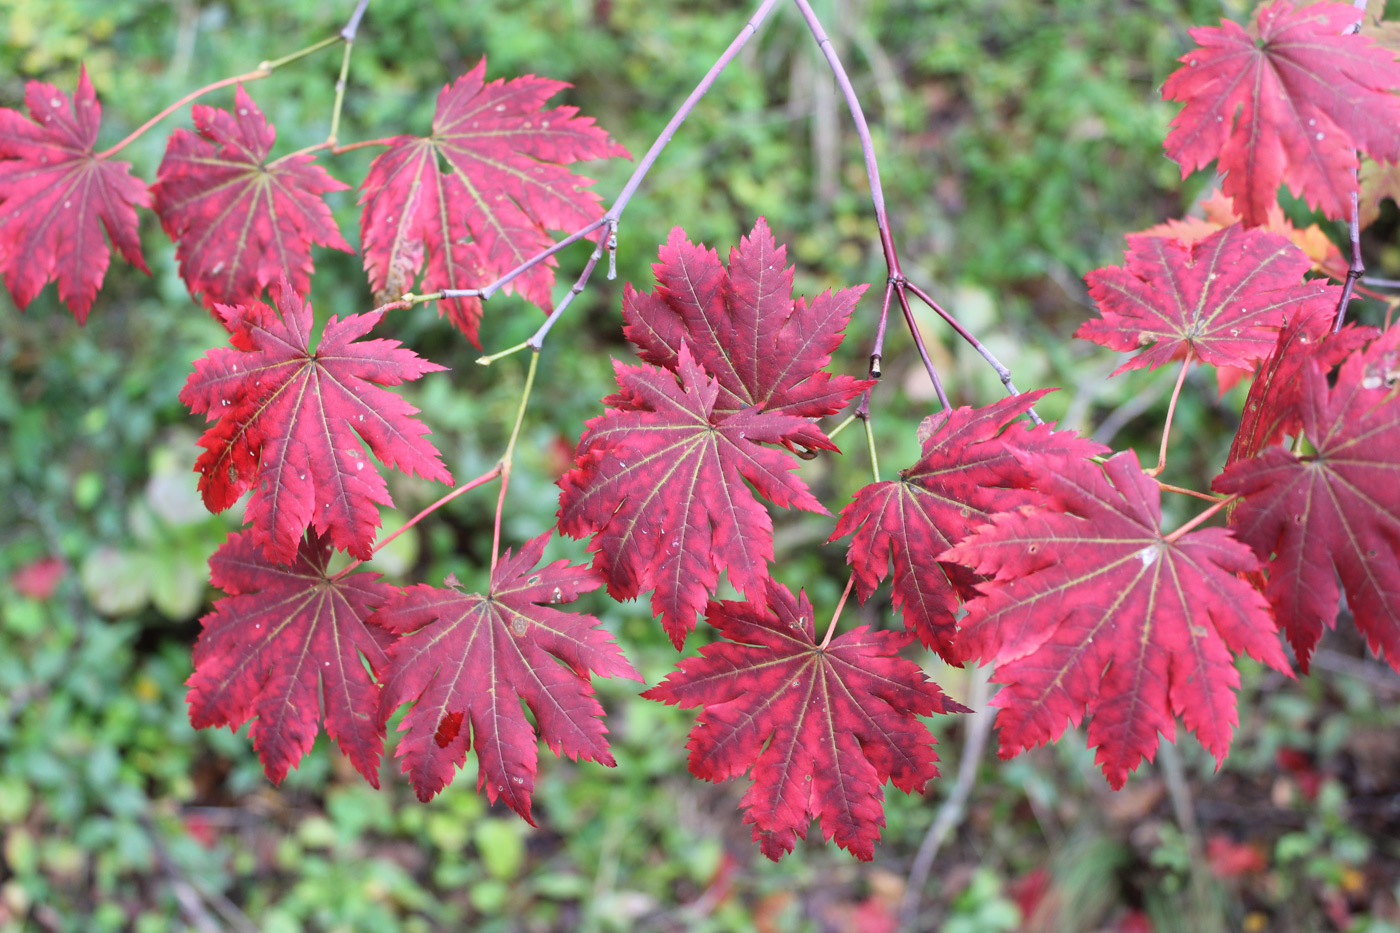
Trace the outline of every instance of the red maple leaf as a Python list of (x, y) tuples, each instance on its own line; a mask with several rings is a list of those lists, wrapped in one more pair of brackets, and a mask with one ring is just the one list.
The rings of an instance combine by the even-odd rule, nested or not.
[(792, 850), (797, 838), (805, 838), (811, 819), (819, 819), (824, 837), (868, 861), (883, 824), (883, 784), (888, 780), (907, 793), (918, 793), (937, 772), (934, 738), (917, 716), (966, 711), (927, 679), (919, 666), (897, 654), (913, 637), (907, 633), (875, 632), (863, 626), (834, 638), (825, 648), (816, 646), (814, 611), (804, 592), (795, 597), (783, 585), (771, 582), (765, 585), (767, 608), (747, 602), (710, 602), (705, 617), (729, 639), (705, 646), (700, 656), (686, 659), (661, 684), (641, 695), (669, 704), (704, 710), (688, 741), (690, 771), (705, 780), (723, 781), (751, 769), (753, 782), (740, 803), (764, 854), (775, 860)]
[(386, 670), (389, 634), (366, 622), (373, 609), (383, 604), (393, 590), (373, 573), (357, 573), (333, 580), (326, 571), (333, 550), (328, 540), (316, 535), (303, 540), (291, 566), (273, 565), (246, 530), (232, 535), (210, 560), (211, 582), (227, 593), (201, 621), (203, 629), (193, 651), (194, 671), (187, 682), (190, 719), (195, 728), (226, 725), (235, 730), (252, 718), (250, 736), (270, 780), (280, 782), (311, 748), (320, 721), (358, 771), (376, 788), (385, 730), (376, 714), (379, 689), (373, 677)]
[(102, 111), (84, 67), (72, 100), (52, 85), (31, 80), (25, 88), (30, 119), (14, 109), (0, 108), (0, 272), (17, 306), (23, 310), (51, 280), (58, 283), (59, 296), (80, 324), (84, 323), (107, 269), (111, 255), (102, 231), (127, 261), (149, 275), (140, 248), (136, 207), (150, 207), (150, 196), (143, 182), (129, 174), (130, 164), (100, 158), (94, 153)]
[(1235, 22), (1189, 30), (1200, 47), (1179, 58), (1184, 64), (1163, 85), (1163, 98), (1186, 102), (1165, 142), (1167, 154), (1181, 165), (1183, 177), (1217, 159), (1225, 191), (1248, 226), (1265, 224), (1281, 183), (1332, 219), (1349, 216), (1351, 195), (1356, 191), (1357, 148), (1380, 161), (1400, 161), (1400, 99), (1390, 92), (1400, 89), (1400, 69), (1391, 52), (1360, 35), (1342, 35), (1359, 21), (1362, 12), (1348, 3), (1320, 3), (1296, 8), (1285, 0), (1259, 8), (1254, 36)]
[[(403, 136), (374, 160), (362, 187), (362, 245), (371, 287), (386, 297), (396, 297), (411, 287), (426, 258), (423, 290), (480, 288), (554, 243), (548, 230), (576, 230), (600, 217), (598, 194), (586, 189), (594, 182), (563, 167), (576, 161), (629, 155), (589, 118), (578, 117), (576, 107), (542, 109), (546, 100), (570, 85), (532, 75), (484, 83), (485, 59), (439, 94), (431, 137)], [(538, 265), (504, 288), (547, 310), (552, 307), (553, 262)], [(450, 318), (475, 345), (481, 308), (478, 298), (443, 300)]]
[(292, 155), (269, 163), (267, 159), (276, 138), (275, 130), (240, 85), (236, 90), (235, 113), (196, 104), (191, 113), (198, 134), (179, 128), (170, 137), (151, 193), (165, 232), (176, 242), (181, 274), (192, 293), (202, 293), (205, 304), (247, 304), (285, 275), (301, 296), (310, 292), (311, 243), (351, 252), (320, 195), (348, 188), (314, 163), (314, 154)]
[(290, 562), (308, 526), (359, 558), (367, 560), (380, 519), (376, 504), (393, 505), (384, 480), (365, 454), (364, 445), (384, 464), (437, 481), (452, 482), (413, 407), (393, 393), (381, 389), (442, 369), (389, 339), (359, 340), (383, 317), (383, 312), (329, 318), (316, 349), (311, 349), (312, 310), (283, 279), (277, 311), (257, 301), (245, 307), (220, 306), (217, 310), (230, 330), (231, 348), (213, 348), (199, 360), (180, 395), (181, 402), (216, 423), (199, 439), (204, 451), (195, 466), (205, 503), (214, 512), (229, 508), (249, 487), (253, 489), (244, 518), (253, 525), (252, 538), (273, 561)]
[(604, 400), (615, 407), (589, 422), (578, 448), (577, 466), (560, 479), (559, 530), (575, 538), (594, 535), (588, 546), (613, 598), (623, 600), (654, 588), (652, 605), (677, 647), (681, 646), (724, 569), (733, 585), (744, 591), (768, 579), (767, 563), (773, 558), (771, 517), (743, 480), (776, 505), (826, 513), (803, 482), (790, 474), (797, 462), (789, 453), (768, 447), (807, 429), (809, 422), (791, 415), (771, 413), (752, 407), (726, 414), (715, 412), (721, 389), (717, 381), (704, 374), (684, 343), (679, 352), (678, 372), (614, 363), (620, 392)]
[(1122, 364), (1114, 374), (1137, 368), (1155, 368), (1184, 355), (1188, 346), (1198, 359), (1215, 366), (1247, 369), (1273, 350), (1278, 326), (1288, 317), (1302, 316), (1311, 306), (1336, 305), (1340, 291), (1333, 285), (1302, 281), (1311, 264), (1305, 255), (1280, 235), (1231, 225), (1198, 242), (1185, 243), (1173, 238), (1129, 235), (1125, 266), (1096, 269), (1085, 277), (1103, 319), (1085, 322), (1074, 335), (1118, 351), (1143, 350)]
[[(457, 589), (416, 585), (391, 598), (372, 620), (403, 637), (392, 645), (381, 707), (384, 720), (403, 703), (415, 703), (398, 728), (405, 733), (396, 750), (420, 800), (427, 801), (447, 785), (473, 745), (479, 760), (478, 785), (493, 803), (499, 798), (533, 825), (530, 811), (539, 738), (556, 754), (614, 765), (605, 737), (602, 706), (594, 699), (588, 674), (641, 679), (594, 616), (551, 608), (597, 588), (602, 582), (593, 570), (561, 560), (538, 568), (549, 532), (525, 544), (513, 558), (508, 549), (497, 566), (487, 595), (467, 594)], [(521, 699), (529, 706), (537, 728), (532, 729), (522, 710)]]
[[(726, 414), (757, 405), (765, 411), (814, 418), (838, 412), (855, 396), (873, 383), (824, 372), (865, 286), (822, 293), (809, 304), (804, 297), (792, 298), (794, 269), (786, 265), (786, 247), (777, 245), (763, 217), (731, 253), (727, 269), (714, 250), (690, 243), (680, 226), (673, 229), (655, 264), (656, 291), (640, 293), (629, 283), (625, 287), (623, 309), (626, 335), (646, 361), (675, 371), (682, 342), (688, 346), (703, 369), (717, 380), (720, 388), (714, 411)], [(786, 441), (812, 448), (833, 449), (825, 434), (814, 425)]]
[(1028, 430), (1006, 427), (1048, 392), (1044, 390), (1007, 398), (980, 409), (961, 408), (931, 417), (921, 459), (896, 480), (865, 485), (844, 509), (829, 541), (852, 533), (847, 560), (852, 565), (859, 597), (865, 602), (893, 568), (893, 603), (901, 609), (906, 627), (917, 633), (922, 643), (948, 658), (956, 630), (954, 619), (960, 601), (975, 596), (976, 575), (956, 563), (935, 563), (929, 559), (953, 546), (994, 513), (1043, 501), (1032, 488), (1033, 478), (1016, 454), (1046, 457), (1092, 457), (1108, 450), (1070, 432), (1054, 432), (1047, 425)]
[(1259, 567), (1251, 551), (1219, 527), (1193, 531), (1173, 541), (1162, 533), (1158, 486), (1141, 469), (1132, 451), (1112, 457), (1101, 468), (1089, 461), (1067, 461), (1037, 477), (1038, 488), (1068, 512), (1040, 509), (1003, 513), (942, 556), (995, 578), (978, 586), (986, 594), (970, 602), (957, 645), (960, 660), (996, 661), (994, 680), (1008, 685), (996, 695), (1002, 758), (1055, 739), (1090, 712), (1088, 740), (1110, 784), (1118, 789), (1144, 756), (1152, 760), (1161, 734), (1172, 740), (1177, 715), (1219, 762), (1225, 757), (1237, 718), (1235, 690), (1240, 684), (1231, 653), (1245, 653), (1283, 672), (1287, 663), (1264, 599), (1236, 575)]
[(1400, 331), (1392, 330), (1344, 362), (1334, 388), (1329, 388), (1325, 369), (1312, 362), (1302, 371), (1298, 407), (1303, 434), (1317, 452), (1302, 456), (1282, 447), (1270, 447), (1255, 457), (1232, 463), (1212, 485), (1217, 491), (1245, 496), (1231, 516), (1231, 528), (1268, 565), (1267, 595), (1304, 671), (1325, 626), (1334, 626), (1339, 602), (1338, 576), (1357, 625), (1375, 652), (1383, 651), (1388, 662), (1400, 670), (1400, 403), (1395, 388), (1400, 379)]
[(591, 421), (578, 447), (578, 466), (561, 479), (560, 531), (577, 538), (595, 535), (589, 546), (614, 598), (627, 599), (654, 587), (653, 608), (679, 648), (724, 570), (740, 590), (767, 579), (767, 562), (773, 558), (771, 517), (743, 483), (744, 478), (776, 505), (826, 513), (801, 481), (789, 475), (795, 462), (759, 443), (833, 450), (835, 446), (810, 419), (839, 411), (851, 398), (874, 383), (824, 372), (862, 288), (823, 294), (810, 303), (792, 296), (792, 272), (762, 217), (723, 266), (714, 251), (689, 243), (680, 227), (673, 230), (656, 266), (657, 290), (647, 294), (627, 286), (624, 308), (627, 334), (645, 359), (665, 369), (616, 365), (619, 392), (603, 400), (614, 409)]

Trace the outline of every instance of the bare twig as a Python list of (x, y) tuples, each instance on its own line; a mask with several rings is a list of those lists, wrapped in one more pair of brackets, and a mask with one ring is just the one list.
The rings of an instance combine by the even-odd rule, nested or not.
[(989, 705), (991, 664), (972, 671), (968, 703), (974, 710), (963, 719), (967, 729), (962, 757), (953, 789), (940, 808), (922, 843), (912, 866), (900, 908), (899, 930), (915, 930), (920, 899), (937, 855), (947, 838), (962, 822), (969, 797), (975, 783), (981, 757), (991, 730), (996, 710)]
[(1351, 192), (1351, 213), (1349, 221), (1349, 229), (1351, 252), (1349, 267), (1337, 308), (1333, 332), (1339, 331), (1345, 320), (1346, 312), (1357, 281), (1365, 271), (1361, 252), (1359, 214), (1359, 202), (1357, 190)]

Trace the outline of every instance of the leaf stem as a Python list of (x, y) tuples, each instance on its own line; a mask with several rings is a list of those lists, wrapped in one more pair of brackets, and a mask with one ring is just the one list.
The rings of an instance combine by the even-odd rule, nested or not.
[(1165, 469), (1168, 445), (1174, 412), (1188, 369), (1195, 355), (1193, 347), (1188, 344), (1185, 358), (1169, 402), (1169, 406), (1163, 430), (1163, 434), (1159, 452), (1159, 461), (1154, 469), (1146, 471), (1149, 476), (1158, 477)]
[(837, 605), (822, 642), (818, 647), (818, 651), (825, 651), (832, 639), (839, 619), (853, 586), (855, 579), (855, 575), (852, 571), (844, 591)]
[[(398, 537), (416, 525), (423, 519), (463, 494), (498, 477), (501, 471), (501, 464), (497, 463), (491, 470), (455, 488), (422, 510), (394, 532), (377, 541), (372, 550), (372, 555), (378, 552)], [(367, 561), (358, 558), (330, 578), (333, 582), (342, 578)]]
[(301, 59), (340, 42), (347, 41), (341, 33), (337, 34), (280, 58), (260, 63), (259, 70), (266, 70), (270, 73), (278, 68)]
[[(1192, 489), (1176, 486), (1157, 480), (1157, 484), (1160, 490), (1191, 496), (1212, 502), (1220, 501), (1222, 497), (1200, 492)], [(1103, 462), (1102, 458), (1096, 458)]]
[(853, 413), (846, 418), (831, 431), (826, 433), (829, 440), (834, 440), (838, 434), (855, 421), (858, 415)]
[(868, 413), (864, 418), (860, 419), (864, 422), (865, 433), (869, 454), (873, 480), (876, 484), (880, 482), (880, 475), (878, 463), (877, 451), (873, 435), (873, 428)]
[(1184, 535), (1206, 521), (1223, 508), (1240, 499), (1241, 495), (1237, 493), (1218, 500), (1209, 508), (1165, 537), (1164, 541), (1169, 544), (1173, 544)]
[(261, 66), (256, 70), (218, 81), (200, 88), (184, 96), (152, 117), (116, 144), (95, 156), (99, 160), (105, 160), (121, 150), (141, 136), (155, 125), (188, 103), (204, 95), (224, 87), (267, 77), (273, 72), (267, 66)]
[[(345, 47), (340, 72), (335, 86), (336, 90), (330, 129), (327, 140), (333, 148), (338, 140), (338, 133), (347, 84), (350, 59), (354, 43), (352, 38), (346, 38)], [(357, 11), (362, 11), (363, 4)]]
[(493, 577), (497, 565), (504, 503), (509, 483), (513, 462), (513, 454), (518, 440), (537, 370), (540, 353), (537, 348), (531, 355), (525, 383), (513, 428), (505, 451), (498, 465), (501, 477), (501, 485), (494, 520), (490, 572)]

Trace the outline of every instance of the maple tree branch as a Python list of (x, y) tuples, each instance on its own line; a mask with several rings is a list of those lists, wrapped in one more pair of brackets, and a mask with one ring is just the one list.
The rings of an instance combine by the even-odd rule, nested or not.
[(267, 77), (272, 73), (272, 69), (265, 64), (253, 71), (212, 83), (187, 94), (152, 117), (116, 144), (95, 156), (99, 160), (105, 160), (121, 150), (141, 136), (155, 125), (188, 103), (204, 95), (224, 87)]
[[(969, 331), (927, 293), (913, 282), (906, 280), (903, 285), (936, 313), (993, 368), (1009, 394), (1015, 396), (1022, 394), (1015, 386), (1009, 369), (1003, 364)], [(1032, 407), (1027, 413), (1034, 423), (1039, 425), (1045, 423)]]
[[(353, 47), (353, 33), (351, 38), (346, 38), (344, 52), (340, 72), (335, 87), (336, 91), (329, 133), (327, 140), (333, 148), (338, 140), (338, 133), (348, 79), (348, 73), (351, 54)], [(368, 0), (363, 1), (357, 11), (361, 13)]]
[[(606, 225), (609, 231), (605, 242), (609, 257), (609, 280), (615, 277), (616, 234), (622, 214), (638, 188), (678, 129), (722, 72), (754, 34), (778, 0), (762, 0), (754, 13), (671, 118), (638, 164), (604, 216), (533, 256), (487, 285), (474, 289), (444, 289), (439, 294), (444, 298), (477, 297), (484, 301), (504, 286), (566, 247)], [(548, 331), (586, 283), (601, 253), (596, 249), (584, 274), (571, 292), (553, 312), (539, 331), (523, 344), (477, 360), (484, 365), (529, 346), (538, 349)]]
[(638, 164), (604, 217), (615, 226), (620, 220), (624, 210), (641, 183), (681, 125), (731, 61), (752, 37), (778, 0), (762, 0), (754, 13), (671, 118)]
[(1394, 279), (1375, 278), (1367, 275), (1363, 280), (1366, 285), (1382, 288), (1400, 288), (1400, 280)]
[[(501, 464), (497, 463), (491, 470), (455, 488), (416, 514), (397, 530), (376, 542), (372, 550), (371, 557), (398, 537), (416, 525), (423, 519), (463, 494), (497, 478), (501, 472)], [(333, 582), (342, 578), (368, 561), (356, 559), (329, 579)]]
[(493, 528), (492, 551), (490, 565), (490, 573), (493, 579), (498, 560), (500, 536), (504, 503), (513, 463), (513, 454), (517, 443), (538, 367), (540, 352), (536, 347), (531, 355), (524, 386), (514, 425), (504, 453), (498, 465), (501, 476), (501, 482)]
[(851, 592), (855, 579), (855, 575), (853, 571), (837, 605), (822, 642), (818, 647), (817, 651), (823, 651), (829, 646), (846, 602)]
[(1217, 501), (1208, 509), (1163, 538), (1166, 543), (1171, 544), (1176, 542), (1181, 537), (1210, 518), (1223, 508), (1242, 498), (1240, 494), (1236, 493)]
[(946, 410), (951, 410), (951, 405), (941, 381), (928, 353), (921, 334), (919, 330), (903, 288), (896, 285), (896, 291), (906, 324), (910, 332), (942, 408)]
[(889, 224), (878, 166), (868, 124), (857, 95), (835, 49), (808, 0), (793, 0), (824, 56), (846, 103), (858, 136), (865, 164), (871, 198), (882, 248), (890, 276), (898, 281), (902, 275)]
[(340, 36), (347, 44), (353, 42), (356, 37), (359, 26), (369, 4), (369, 0), (359, 0), (349, 20), (340, 32)]
[(607, 243), (615, 241), (616, 223), (612, 221), (600, 235), (597, 243), (581, 273), (569, 292), (549, 315), (537, 331), (525, 342), (537, 354), (542, 347), (545, 337), (572, 302), (586, 287), (601, 256)]
[(1195, 356), (1194, 349), (1188, 344), (1185, 357), (1177, 380), (1171, 396), (1163, 430), (1163, 434), (1159, 452), (1159, 459), (1156, 467), (1145, 472), (1154, 478), (1160, 475), (1165, 469), (1167, 452), (1174, 412), (1189, 367)]
[(274, 60), (261, 62), (258, 66), (259, 70), (273, 71), (280, 67), (294, 62), (330, 46), (346, 40), (339, 33), (334, 36), (329, 37), (307, 47)]
[(895, 285), (895, 279), (891, 276), (887, 281), (882, 301), (881, 312), (877, 327), (874, 345), (869, 356), (868, 378), (880, 379), (882, 375), (882, 368), (883, 346), (887, 328), (890, 301)]
[(1349, 221), (1349, 229), (1351, 252), (1350, 262), (1341, 297), (1339, 299), (1333, 329), (1334, 334), (1340, 330), (1344, 322), (1348, 305), (1357, 282), (1365, 270), (1361, 254), (1358, 192), (1354, 189), (1351, 193), (1351, 215)]
[(989, 683), (993, 666), (985, 665), (971, 671), (968, 705), (972, 707), (972, 712), (961, 720), (967, 727), (962, 755), (953, 789), (940, 807), (922, 842), (912, 866), (900, 906), (897, 930), (914, 930), (919, 900), (939, 851), (950, 834), (963, 820), (968, 799), (975, 784), (980, 761), (996, 715), (996, 708), (989, 705)]

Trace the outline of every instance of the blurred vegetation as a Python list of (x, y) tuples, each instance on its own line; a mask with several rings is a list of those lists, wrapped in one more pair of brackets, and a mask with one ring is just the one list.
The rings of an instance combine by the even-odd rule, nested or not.
[[(536, 831), (476, 797), (474, 761), (439, 799), (419, 805), (388, 758), (382, 791), (372, 791), (323, 741), (280, 788), (268, 784), (244, 735), (191, 730), (182, 699), (199, 617), (211, 599), (203, 562), (239, 519), (202, 511), (190, 471), (200, 424), (175, 399), (193, 361), (224, 335), (178, 281), (172, 248), (149, 213), (141, 222), (150, 280), (115, 261), (87, 328), (77, 328), (50, 288), (23, 316), (0, 297), (0, 931), (853, 930), (891, 930), (914, 854), (952, 778), (935, 781), (922, 799), (890, 793), (884, 841), (868, 866), (816, 840), (775, 866), (759, 856), (736, 810), (743, 785), (698, 783), (684, 769), (690, 714), (638, 700), (634, 684), (601, 682), (618, 769), (541, 758)], [(905, 267), (1011, 366), (1021, 387), (1065, 386), (1041, 407), (1048, 417), (1151, 456), (1175, 372), (1108, 377), (1118, 360), (1068, 337), (1088, 313), (1082, 273), (1121, 260), (1121, 234), (1186, 211), (1207, 179), (1183, 185), (1159, 147), (1172, 112), (1156, 91), (1187, 45), (1186, 27), (1247, 12), (1240, 0), (996, 0), (973, 7), (940, 0), (823, 0), (817, 4), (868, 108)], [(981, 770), (966, 822), (936, 862), (915, 928), (967, 932), (1009, 930), (1397, 930), (1397, 679), (1341, 636), (1325, 644), (1317, 673), (1296, 685), (1247, 665), (1239, 738), (1222, 774), (1189, 738), (1179, 750), (1199, 827), (1179, 826), (1162, 771), (1147, 765), (1120, 795), (1106, 790), (1080, 737)], [(799, 292), (885, 281), (858, 151), (833, 85), (800, 20), (783, 5), (690, 117), (631, 205), (622, 226), (618, 282), (597, 278), (548, 341), (510, 492), (505, 538), (517, 544), (553, 523), (555, 480), (611, 382), (610, 356), (630, 358), (617, 323), (622, 281), (648, 288), (655, 249), (674, 224), (724, 252), (764, 214), (798, 266)], [(575, 84), (565, 96), (639, 156), (751, 11), (748, 3), (603, 0), (425, 3), (373, 0), (355, 48), (341, 140), (428, 131), (437, 89), (487, 54), (491, 77), (540, 72)], [(338, 32), (350, 2), (0, 0), (0, 106), (20, 107), (27, 79), (71, 89), (84, 61), (103, 104), (105, 146), (187, 91)], [(524, 379), (519, 357), (478, 368), (475, 353), (427, 305), (391, 318), (392, 335), (453, 372), (406, 386), (457, 477), (486, 471), (502, 451)], [(374, 561), (393, 580), (484, 579), (495, 495), (462, 497)], [(327, 130), (340, 54), (332, 50), (248, 87), (279, 131), (278, 153), (318, 142)], [(873, 422), (886, 476), (916, 457), (915, 424), (936, 405), (909, 340), (892, 328)], [(1206, 373), (1190, 374), (1168, 478), (1201, 488), (1223, 461), (1243, 390), (1218, 398)], [(831, 607), (844, 581), (844, 550), (824, 546), (829, 519), (780, 515), (778, 577)], [(643, 604), (615, 605), (595, 596), (584, 604), (603, 618), (652, 684), (676, 658)], [(981, 405), (1001, 395), (994, 374), (926, 314), (918, 320), (956, 402)], [(369, 299), (358, 257), (317, 250), (313, 297), (320, 318), (364, 310)], [(834, 512), (868, 478), (869, 463), (853, 431), (850, 455), (807, 463), (803, 475)], [(492, 300), (481, 336), (488, 351), (524, 340), (541, 318), (513, 298)], [(835, 368), (860, 373), (873, 336), (879, 294), (866, 294)], [(177, 116), (124, 152), (149, 181)], [(393, 527), (441, 491), (395, 476)], [(934, 722), (949, 775), (961, 759), (962, 722)], [(621, 162), (584, 167), (610, 199), (631, 169)], [(357, 184), (373, 154), (361, 151), (328, 160), (335, 176)], [(342, 230), (355, 242), (355, 191), (328, 196)], [(936, 680), (966, 700), (969, 674), (925, 660)], [(1400, 249), (1367, 239), (1380, 270), (1395, 275)], [(582, 246), (559, 257), (566, 283), (588, 253)], [(863, 621), (889, 624), (887, 604), (863, 606)], [(581, 559), (581, 545), (555, 541), (551, 552)]]

